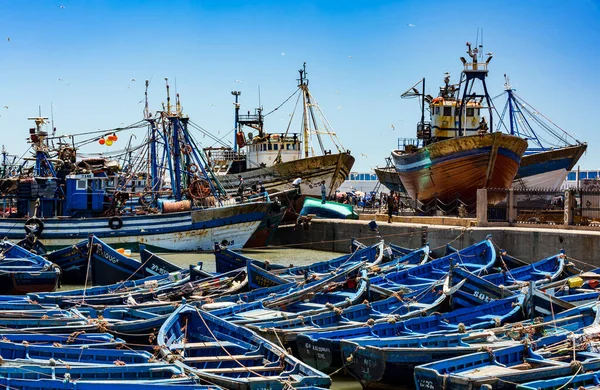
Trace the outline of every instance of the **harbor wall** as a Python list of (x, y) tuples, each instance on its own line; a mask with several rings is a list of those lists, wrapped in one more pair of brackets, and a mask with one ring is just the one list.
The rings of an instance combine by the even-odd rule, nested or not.
[[(587, 269), (600, 267), (600, 231), (550, 229), (529, 227), (469, 227), (400, 223), (377, 222), (380, 236), (387, 241), (404, 247), (417, 248), (428, 242), (437, 255), (443, 253), (447, 243), (460, 249), (485, 239), (487, 235), (492, 235), (492, 239), (498, 248), (506, 250), (510, 255), (529, 262), (536, 261), (555, 254), (562, 249), (578, 268)], [(349, 252), (351, 238), (355, 238), (366, 244), (373, 244), (379, 240), (377, 232), (373, 232), (369, 227), (369, 221), (361, 220), (315, 220), (303, 225), (287, 225), (278, 227), (272, 246), (286, 246), (340, 252)]]

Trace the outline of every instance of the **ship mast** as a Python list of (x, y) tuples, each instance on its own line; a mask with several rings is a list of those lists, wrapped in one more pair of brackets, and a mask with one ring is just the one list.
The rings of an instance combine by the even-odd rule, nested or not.
[[(461, 84), (463, 91), (458, 112), (458, 129), (464, 133), (459, 135), (466, 135), (466, 109), (469, 101), (476, 101), (478, 97), (481, 101), (486, 100), (489, 117), (489, 128), (493, 129), (492, 103), (488, 93), (485, 79), (488, 74), (488, 65), (492, 58), (491, 53), (488, 53), (488, 59), (484, 62), (477, 62), (480, 55), (480, 49), (477, 48), (471, 49), (471, 43), (467, 42), (466, 45), (468, 49), (467, 54), (472, 58), (470, 63), (463, 57), (460, 58), (464, 66), (461, 78)], [(471, 93), (476, 80), (481, 82), (484, 94), (479, 94), (475, 92)]]
[(303, 64), (303, 69), (299, 70), (300, 77), (298, 86), (301, 90), (303, 94), (303, 130), (304, 146), (304, 150), (305, 158), (309, 158), (309, 142), (310, 136), (309, 132), (308, 109), (308, 80), (305, 78), (306, 74), (306, 63)]

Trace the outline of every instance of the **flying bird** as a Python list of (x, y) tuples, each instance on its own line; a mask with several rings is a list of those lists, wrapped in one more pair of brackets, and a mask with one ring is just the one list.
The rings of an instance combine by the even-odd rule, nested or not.
[(412, 28), (415, 27), (417, 27), (413, 24), (409, 23), (407, 25)]
[(235, 83), (240, 83), (243, 81), (239, 80), (235, 80)]
[(9, 43), (11, 41), (10, 37), (8, 37), (6, 38)]
[(361, 156), (362, 156), (366, 158), (368, 158), (368, 156), (362, 153), (361, 152)]
[(64, 5), (60, 5), (59, 8), (61, 9), (65, 9), (65, 6)]
[(6, 105), (5, 104), (4, 108), (7, 109), (10, 107)]
[(285, 56), (287, 54), (285, 52), (281, 52), (281, 56)]
[(394, 124), (391, 124), (391, 127), (394, 132), (395, 128)]
[(137, 80), (134, 78), (132, 78), (131, 81), (134, 82)]
[(351, 55), (347, 57), (350, 59), (353, 57)]

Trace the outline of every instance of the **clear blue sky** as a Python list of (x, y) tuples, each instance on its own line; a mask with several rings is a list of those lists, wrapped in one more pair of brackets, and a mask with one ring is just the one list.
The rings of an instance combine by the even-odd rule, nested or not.
[[(457, 83), (461, 68), (459, 57), (465, 55), (465, 42), (476, 40), (477, 27), (484, 30), (484, 50), (494, 52), (488, 83), (492, 97), (502, 92), (504, 72), (508, 74), (518, 93), (541, 112), (590, 146), (580, 163), (582, 169), (600, 169), (600, 149), (595, 118), (598, 104), (600, 49), (600, 2), (592, 0), (496, 1), (185, 1), (1, 0), (0, 5), (0, 141), (13, 154), (25, 152), (29, 116), (37, 115), (39, 105), (48, 117), (52, 101), (58, 134), (76, 133), (130, 124), (142, 118), (143, 81), (150, 78), (150, 108), (158, 109), (165, 96), (163, 87), (165, 76), (181, 96), (184, 110), (194, 122), (215, 134), (223, 135), (233, 128), (232, 90), (241, 90), (242, 111), (258, 106), (258, 87), (266, 113), (276, 107), (296, 89), (297, 71), (306, 60), (311, 90), (344, 145), (358, 158), (354, 170), (365, 170), (382, 164), (399, 137), (413, 137), (420, 114), (417, 100), (402, 100), (399, 95), (422, 77), (427, 77), (428, 92), (434, 95), (447, 70)], [(292, 106), (288, 105), (267, 118), (266, 127), (271, 132), (284, 132)], [(86, 151), (108, 149), (95, 145)]]

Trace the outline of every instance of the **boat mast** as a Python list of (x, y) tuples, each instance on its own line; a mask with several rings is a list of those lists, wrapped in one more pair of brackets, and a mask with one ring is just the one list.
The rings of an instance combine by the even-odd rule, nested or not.
[[(476, 98), (485, 99), (486, 101), (489, 117), (489, 128), (493, 129), (492, 103), (488, 92), (485, 79), (488, 74), (488, 65), (492, 58), (491, 53), (488, 53), (488, 59), (484, 62), (478, 62), (479, 50), (478, 48), (471, 49), (471, 43), (467, 42), (466, 44), (468, 48), (467, 52), (473, 62), (468, 62), (464, 57), (460, 57), (464, 67), (461, 78), (461, 85), (463, 89), (462, 97), (459, 108), (458, 117), (458, 126), (459, 132), (463, 127), (463, 117), (466, 117), (466, 110), (468, 101), (475, 100)], [(476, 80), (480, 80), (485, 94), (470, 93), (474, 85)], [(467, 132), (463, 130), (463, 136)], [(466, 119), (465, 124), (466, 127)]]
[(515, 114), (513, 106), (513, 100), (514, 98), (512, 94), (513, 91), (511, 86), (509, 80), (508, 76), (506, 74), (504, 75), (505, 79), (504, 88), (508, 95), (509, 120), (510, 126), (510, 133), (511, 135), (515, 135), (515, 131), (514, 116)]
[(425, 77), (423, 77), (422, 84), (422, 91), (421, 95), (422, 99), (421, 106), (421, 119), (420, 124), (421, 122), (421, 127), (424, 128), (425, 122)]
[(308, 82), (305, 77), (306, 75), (306, 62), (303, 63), (303, 69), (299, 70), (300, 75), (298, 87), (302, 90), (303, 94), (303, 130), (304, 146), (304, 150), (305, 158), (309, 158), (309, 132), (308, 101), (307, 97), (308, 93)]
[(159, 191), (158, 165), (157, 160), (157, 151), (156, 147), (157, 137), (156, 121), (152, 117), (149, 110), (148, 97), (148, 92), (149, 80), (145, 80), (145, 99), (144, 118), (150, 125), (150, 165), (151, 187), (151, 191)]
[(235, 107), (234, 128), (234, 152), (237, 152), (238, 150), (237, 138), (239, 118), (239, 113), (240, 105), (238, 100), (240, 95), (241, 95), (241, 91), (232, 91), (231, 94), (235, 96), (235, 101), (234, 105)]
[(179, 135), (181, 124), (179, 116), (179, 111), (175, 113), (171, 112), (170, 91), (170, 87), (168, 83), (168, 78), (165, 78), (167, 94), (167, 110), (166, 114), (171, 126), (172, 135), (172, 152), (174, 167), (174, 183), (172, 183), (173, 194), (176, 201), (182, 200), (181, 185), (181, 165), (180, 156), (181, 152), (180, 148)]

